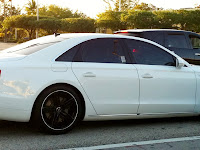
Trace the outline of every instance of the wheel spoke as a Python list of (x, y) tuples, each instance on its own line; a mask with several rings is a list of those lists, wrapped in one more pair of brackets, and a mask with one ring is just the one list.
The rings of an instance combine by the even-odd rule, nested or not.
[(55, 107), (51, 106), (47, 106), (43, 107), (42, 111), (46, 113), (50, 113), (55, 111)]
[(73, 122), (74, 118), (72, 116), (67, 113), (63, 111), (61, 111), (60, 115), (67, 119), (71, 119)]
[(70, 98), (72, 99), (64, 100), (65, 101), (61, 104), (63, 108), (68, 108), (72, 106), (70, 105), (73, 105), (74, 100), (73, 102), (74, 98)]
[(52, 97), (53, 101), (52, 101), (56, 108), (57, 107), (60, 105), (60, 100), (58, 95), (56, 94), (55, 93)]
[(56, 112), (55, 111), (53, 118), (52, 117), (52, 122), (51, 123), (52, 127), (55, 127), (56, 126), (58, 122), (59, 114)]

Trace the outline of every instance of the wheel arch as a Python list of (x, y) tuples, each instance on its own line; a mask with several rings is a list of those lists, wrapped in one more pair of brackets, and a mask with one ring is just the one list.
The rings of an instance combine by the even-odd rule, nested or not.
[(83, 120), (86, 112), (86, 106), (84, 98), (81, 92), (79, 91), (81, 90), (79, 90), (74, 86), (70, 84), (66, 83), (55, 83), (53, 84), (48, 86), (41, 91), (36, 98), (33, 104), (32, 111), (31, 112), (31, 116), (30, 120), (32, 120), (33, 115), (33, 111), (35, 107), (35, 105), (37, 101), (37, 100), (43, 92), (50, 88), (54, 86), (66, 86), (71, 88), (75, 91), (76, 91), (80, 98), (81, 98), (81, 102), (83, 102), (81, 104), (83, 108), (84, 111), (82, 112), (84, 112), (81, 117), (81, 120)]

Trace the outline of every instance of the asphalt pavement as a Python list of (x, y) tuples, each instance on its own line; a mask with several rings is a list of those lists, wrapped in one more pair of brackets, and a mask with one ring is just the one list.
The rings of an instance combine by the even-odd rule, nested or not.
[(200, 136), (200, 117), (188, 117), (186, 118), (175, 118), (155, 119), (133, 120), (111, 121), (89, 122), (83, 122), (70, 132), (66, 134), (60, 135), (49, 135), (39, 132), (35, 129), (28, 123), (22, 123), (3, 121), (0, 122), (0, 149), (5, 150), (5, 149), (16, 150), (31, 150), (62, 149), (75, 148), (95, 146), (102, 145), (123, 143), (132, 142), (144, 141), (165, 139), (196, 136)]

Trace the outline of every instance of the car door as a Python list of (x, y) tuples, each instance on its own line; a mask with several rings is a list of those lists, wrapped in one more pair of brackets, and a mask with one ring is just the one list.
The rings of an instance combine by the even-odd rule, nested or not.
[(194, 71), (189, 67), (176, 68), (176, 58), (172, 55), (158, 47), (154, 45), (142, 41), (130, 40), (126, 39), (125, 42), (133, 59), (135, 63), (134, 65), (138, 71), (140, 82), (140, 104), (138, 113), (142, 114), (151, 113), (149, 114), (156, 113), (179, 113), (194, 112), (195, 101), (196, 81)]
[(194, 52), (193, 53), (195, 58), (194, 64), (199, 65), (200, 65), (200, 36), (199, 35), (191, 34), (189, 35), (189, 39), (192, 49), (190, 50)]
[(72, 64), (72, 68), (75, 75), (88, 96), (96, 111), (100, 115), (126, 114), (136, 114), (138, 109), (139, 103), (139, 82), (137, 70), (133, 65), (128, 63), (130, 61), (125, 52), (121, 44), (120, 39), (104, 38), (100, 38), (87, 41), (81, 44), (81, 47), (74, 60)]
[(165, 37), (166, 37), (165, 40), (165, 47), (166, 47), (170, 50), (175, 52), (178, 55), (184, 59), (188, 62), (192, 64), (193, 64), (193, 62), (195, 58), (194, 52), (191, 48), (186, 37), (184, 32), (166, 32)]

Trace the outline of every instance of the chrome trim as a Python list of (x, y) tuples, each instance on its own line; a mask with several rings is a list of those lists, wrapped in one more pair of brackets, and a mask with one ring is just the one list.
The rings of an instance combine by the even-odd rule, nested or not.
[(136, 116), (140, 114), (115, 114), (113, 115), (89, 115), (89, 117), (109, 117), (122, 116)]

